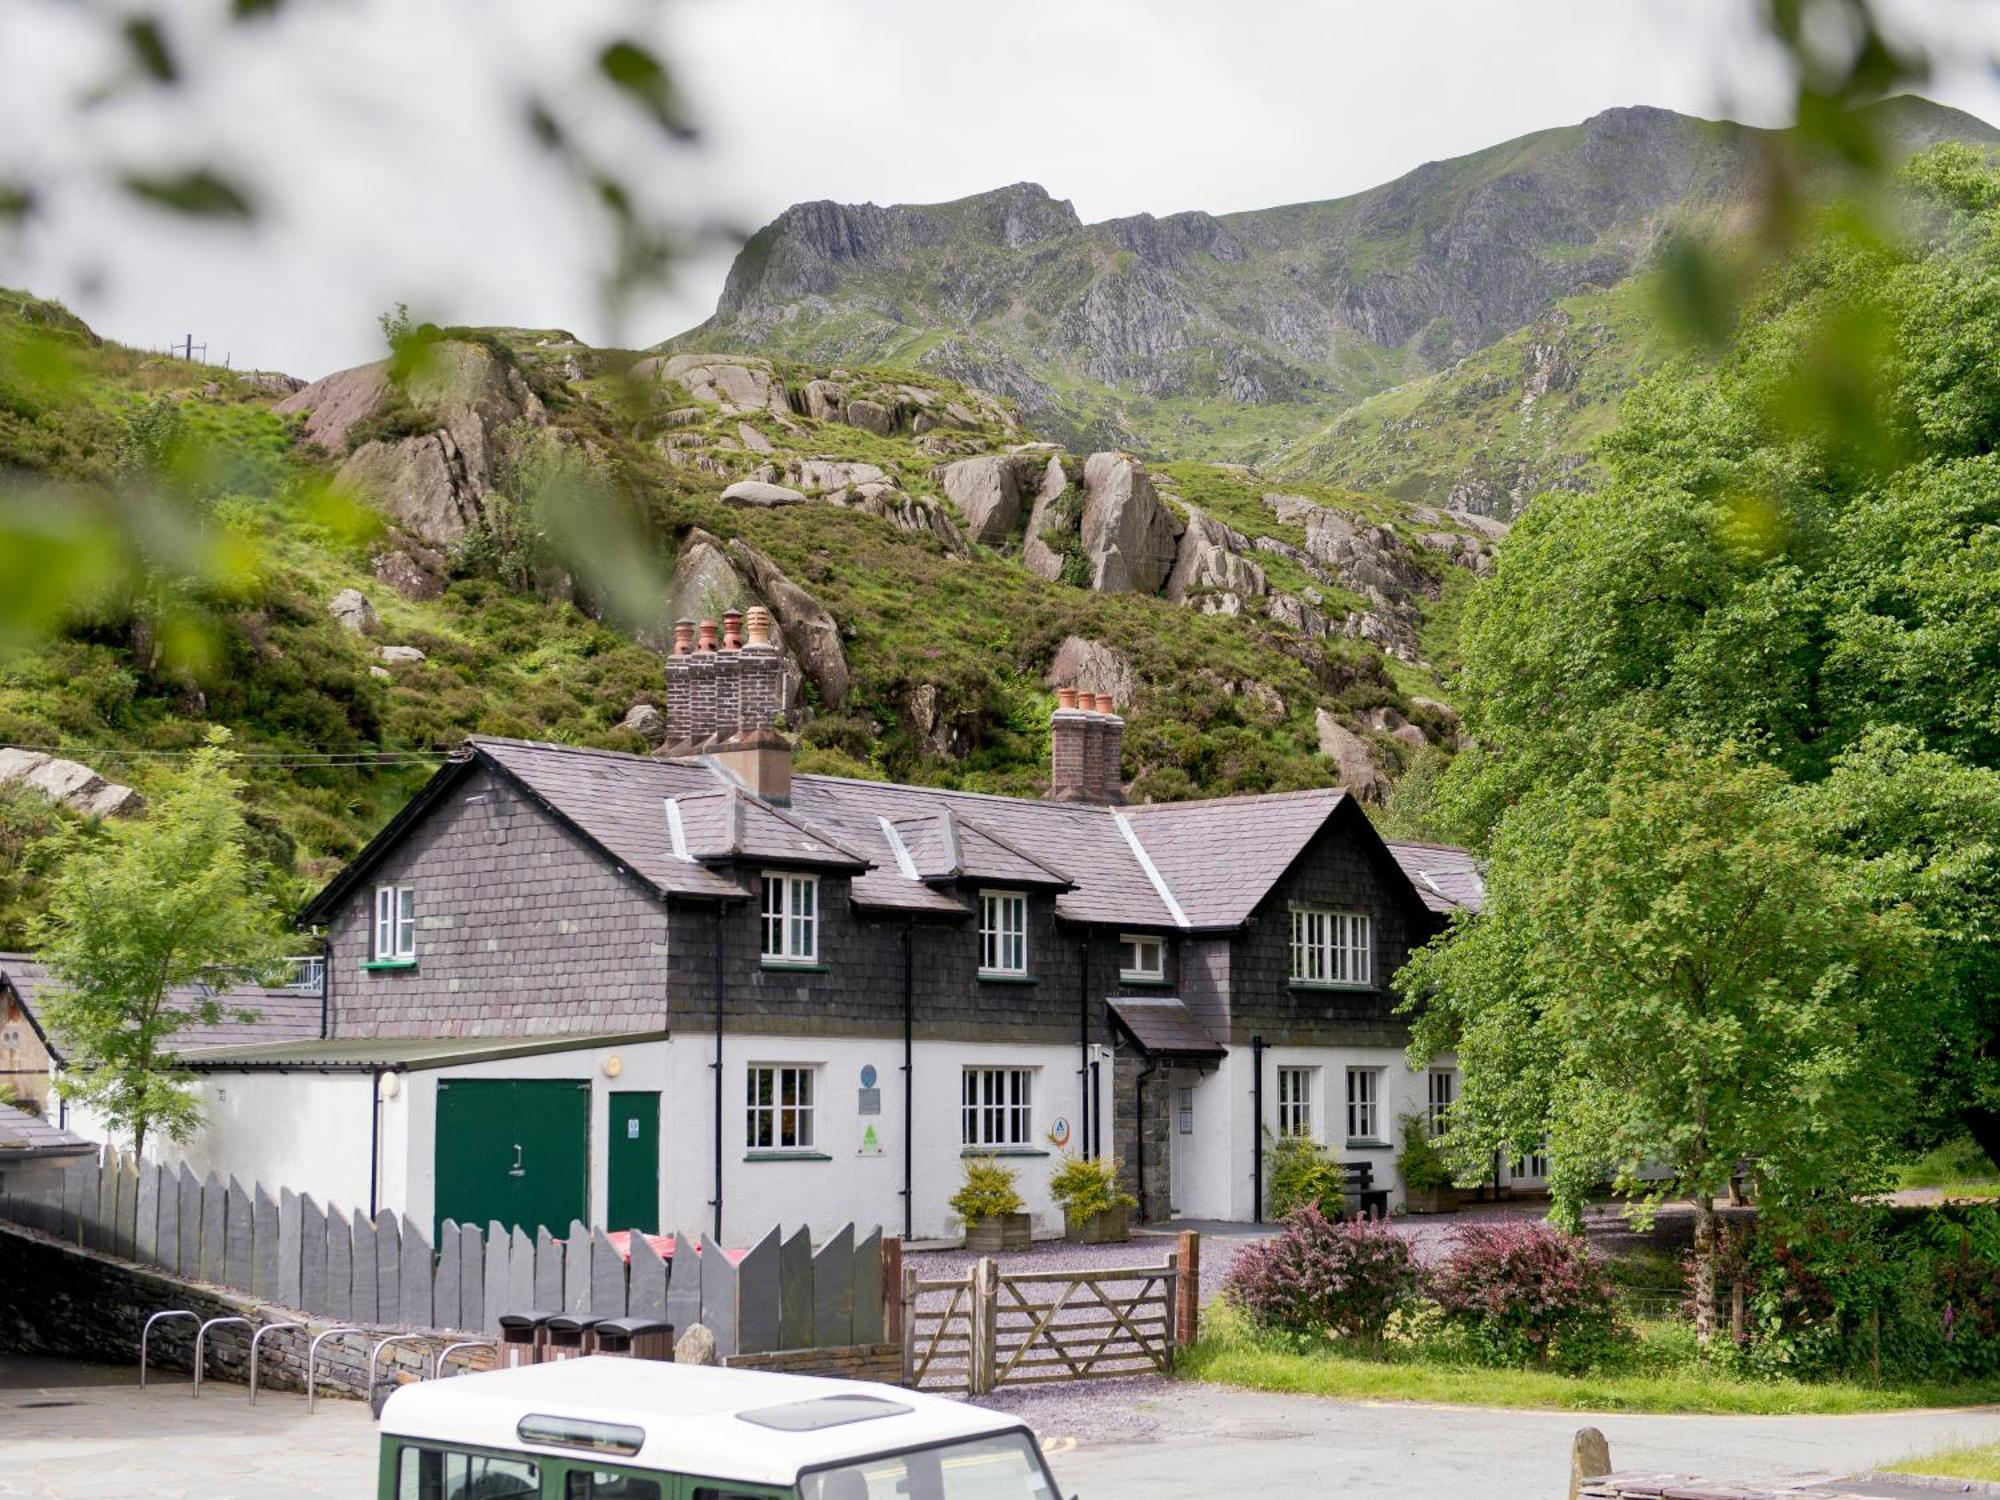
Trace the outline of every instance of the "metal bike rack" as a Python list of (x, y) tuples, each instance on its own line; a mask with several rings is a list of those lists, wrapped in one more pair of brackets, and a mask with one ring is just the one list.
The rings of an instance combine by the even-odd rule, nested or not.
[(235, 1324), (250, 1326), (252, 1320), (244, 1316), (224, 1316), (203, 1321), (199, 1326), (194, 1347), (194, 1378), (191, 1396), (199, 1398), (204, 1378), (204, 1347), (209, 1330), (217, 1326)]
[(257, 1399), (260, 1344), (266, 1335), (276, 1331), (302, 1328), (307, 1326), (304, 1322), (289, 1321), (267, 1324), (261, 1327), (253, 1334), (250, 1345), (248, 1403), (254, 1405)]
[(308, 1415), (314, 1410), (316, 1398), (316, 1359), (320, 1345), (327, 1339), (344, 1335), (366, 1333), (365, 1329), (352, 1326), (339, 1326), (326, 1330), (312, 1339), (309, 1346), (307, 1372)]
[(145, 1389), (147, 1382), (148, 1341), (154, 1324), (162, 1320), (183, 1317), (199, 1320), (198, 1315), (191, 1310), (175, 1309), (155, 1313), (148, 1317), (143, 1325), (139, 1351), (139, 1387)]
[(427, 1343), (428, 1339), (424, 1335), (404, 1334), (402, 1335), (391, 1335), (378, 1340), (371, 1351), (368, 1369), (368, 1396), (372, 1402), (376, 1381), (376, 1370), (382, 1351), (390, 1346), (406, 1342)]
[(434, 1355), (431, 1379), (441, 1378), (446, 1359), (455, 1352), (468, 1349), (481, 1348), (498, 1349), (497, 1341), (481, 1339), (455, 1342), (444, 1346)]

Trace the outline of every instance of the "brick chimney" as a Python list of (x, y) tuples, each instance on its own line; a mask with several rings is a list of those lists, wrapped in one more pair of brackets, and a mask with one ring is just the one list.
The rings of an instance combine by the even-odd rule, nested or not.
[(1052, 771), (1049, 799), (1059, 801), (1095, 801), (1092, 785), (1086, 778), (1085, 757), (1089, 734), (1089, 715), (1081, 709), (1077, 690), (1072, 687), (1058, 688), (1058, 705), (1051, 719), (1051, 749)]
[(674, 651), (667, 661), (668, 735), (658, 754), (671, 759), (705, 754), (758, 795), (775, 802), (789, 802), (791, 783), (791, 744), (775, 727), (785, 701), (784, 662), (769, 610), (757, 605), (746, 612), (726, 611), (719, 628), (714, 620), (676, 622)]
[(1078, 694), (1078, 709), (1089, 717), (1084, 725), (1083, 756), (1083, 778), (1087, 793), (1084, 801), (1103, 802), (1104, 772), (1103, 768), (1104, 724), (1097, 695), (1081, 689)]
[(1097, 700), (1101, 716), (1099, 731), (1102, 738), (1102, 800), (1111, 806), (1124, 802), (1121, 764), (1125, 722), (1117, 713), (1114, 698), (1109, 694), (1098, 694)]

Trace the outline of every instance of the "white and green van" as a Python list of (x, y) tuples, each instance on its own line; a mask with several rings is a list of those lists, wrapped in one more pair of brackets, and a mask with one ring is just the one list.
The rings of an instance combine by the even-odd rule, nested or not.
[(596, 1356), (409, 1385), (390, 1396), (381, 1418), (380, 1500), (858, 1500), (1058, 1500), (1058, 1492), (1032, 1433), (1014, 1418), (943, 1398), (876, 1384)]

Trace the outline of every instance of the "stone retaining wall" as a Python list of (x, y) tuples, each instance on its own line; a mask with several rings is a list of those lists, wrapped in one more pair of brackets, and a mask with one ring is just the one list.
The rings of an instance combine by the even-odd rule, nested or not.
[[(247, 1384), (249, 1340), (256, 1327), (285, 1321), (307, 1325), (270, 1334), (261, 1344), (259, 1381), (261, 1388), (303, 1390), (310, 1339), (339, 1324), (222, 1287), (182, 1280), (102, 1253), (70, 1245), (39, 1232), (0, 1221), (0, 1350), (120, 1364), (135, 1364), (143, 1325), (150, 1314), (175, 1307), (192, 1311), (201, 1319), (235, 1316), (250, 1317), (253, 1326), (229, 1325), (211, 1331), (206, 1347), (207, 1378)], [(320, 1350), (318, 1386), (323, 1393), (360, 1397), (368, 1395), (368, 1358), (376, 1340), (412, 1329), (373, 1326), (327, 1341)], [(157, 1324), (149, 1341), (148, 1368), (190, 1374), (197, 1320), (179, 1317)], [(434, 1353), (444, 1345), (474, 1335), (427, 1329), (383, 1354), (382, 1369), (389, 1379), (408, 1379), (427, 1372)], [(493, 1361), (486, 1351), (464, 1351), (453, 1359), (481, 1369)]]

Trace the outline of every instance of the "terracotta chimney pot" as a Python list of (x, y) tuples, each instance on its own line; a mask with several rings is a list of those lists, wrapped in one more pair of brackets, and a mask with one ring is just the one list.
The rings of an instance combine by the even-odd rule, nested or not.
[(762, 606), (754, 606), (747, 612), (746, 621), (749, 644), (757, 646), (768, 646), (772, 643), (773, 623), (769, 609)]
[(741, 611), (732, 609), (723, 614), (723, 649), (733, 651), (740, 648), (743, 640), (742, 631), (743, 616)]
[(717, 642), (717, 626), (713, 620), (703, 619), (699, 625), (699, 650), (703, 652), (712, 652), (716, 650)]
[(673, 655), (687, 655), (692, 647), (695, 625), (691, 619), (683, 618), (675, 622), (673, 629)]
[(1079, 695), (1077, 689), (1073, 687), (1060, 687), (1057, 694), (1058, 698), (1058, 708), (1062, 710), (1076, 710), (1079, 706)]

